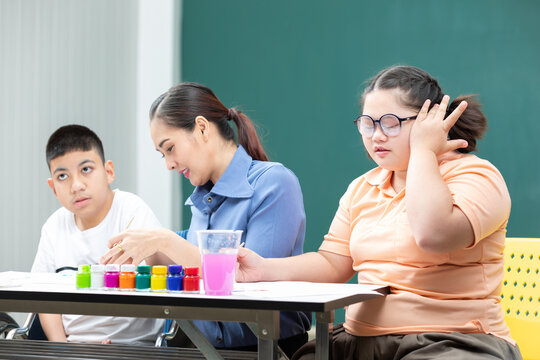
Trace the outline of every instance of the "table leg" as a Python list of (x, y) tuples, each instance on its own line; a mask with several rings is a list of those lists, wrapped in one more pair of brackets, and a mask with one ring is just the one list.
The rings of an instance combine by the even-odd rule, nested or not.
[(259, 359), (278, 360), (277, 341), (271, 340), (266, 340), (258, 338), (258, 349)]
[(202, 353), (206, 359), (210, 359), (223, 360), (223, 358), (214, 347), (202, 333), (194, 324), (192, 320), (176, 320), (179, 326), (186, 335)]
[(316, 313), (316, 345), (315, 360), (329, 360), (329, 342), (330, 344), (329, 324), (333, 322), (333, 312), (330, 311), (326, 312), (320, 312)]
[(279, 357), (277, 347), (277, 341), (279, 338), (279, 311), (257, 311), (257, 330), (256, 334), (258, 339), (258, 360), (277, 360)]

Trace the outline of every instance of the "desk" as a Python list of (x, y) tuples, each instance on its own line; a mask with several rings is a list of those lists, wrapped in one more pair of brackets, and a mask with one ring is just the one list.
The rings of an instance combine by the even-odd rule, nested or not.
[(77, 290), (74, 285), (74, 278), (57, 274), (38, 274), (8, 272), (0, 274), (0, 311), (18, 312), (55, 313), (176, 319), (186, 333), (207, 358), (217, 359), (221, 357), (193, 324), (192, 320), (235, 321), (248, 323), (259, 339), (259, 359), (277, 359), (277, 339), (279, 339), (279, 311), (301, 311), (314, 312), (316, 317), (316, 359), (328, 359), (329, 349), (329, 325), (332, 321), (333, 310), (355, 303), (383, 296), (388, 292), (388, 287), (368, 285), (294, 282), (242, 283), (236, 285), (232, 296), (209, 296), (202, 294), (184, 294), (83, 290)]

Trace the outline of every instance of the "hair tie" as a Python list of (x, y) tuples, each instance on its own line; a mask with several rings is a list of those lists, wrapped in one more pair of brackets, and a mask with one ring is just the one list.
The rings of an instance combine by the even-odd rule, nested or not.
[(228, 111), (227, 118), (228, 116), (228, 121), (232, 121), (233, 119), (238, 117), (238, 113), (236, 109), (232, 108), (231, 107)]

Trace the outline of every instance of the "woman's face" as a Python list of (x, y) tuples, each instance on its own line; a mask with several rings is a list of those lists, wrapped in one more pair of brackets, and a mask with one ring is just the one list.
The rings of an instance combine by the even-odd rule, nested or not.
[[(376, 125), (375, 130), (372, 136), (362, 136), (364, 145), (370, 156), (379, 166), (391, 171), (406, 171), (408, 166), (410, 152), (409, 137), (411, 128), (415, 120), (409, 120), (401, 122), (401, 130), (397, 136), (388, 136), (384, 134), (378, 122)], [(404, 94), (398, 89), (381, 89), (370, 92), (365, 96), (363, 110), (362, 114), (368, 115), (375, 120), (380, 119), (382, 115), (389, 114), (394, 114), (401, 118), (417, 115), (418, 111), (415, 111), (401, 104), (398, 100)]]
[(192, 185), (197, 186), (206, 184), (210, 178), (210, 173), (206, 153), (206, 148), (201, 136), (196, 126), (193, 131), (178, 128), (168, 125), (158, 117), (151, 121), (150, 128), (151, 136), (153, 140), (156, 150), (162, 154), (165, 160), (166, 165), (169, 170), (174, 170), (188, 178)]

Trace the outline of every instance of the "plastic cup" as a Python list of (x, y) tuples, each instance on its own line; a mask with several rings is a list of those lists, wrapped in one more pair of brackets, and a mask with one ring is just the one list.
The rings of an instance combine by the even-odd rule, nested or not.
[(242, 230), (198, 230), (197, 235), (202, 264), (202, 274), (205, 293), (209, 295), (231, 295), (235, 280), (235, 274), (238, 250), (242, 236)]

